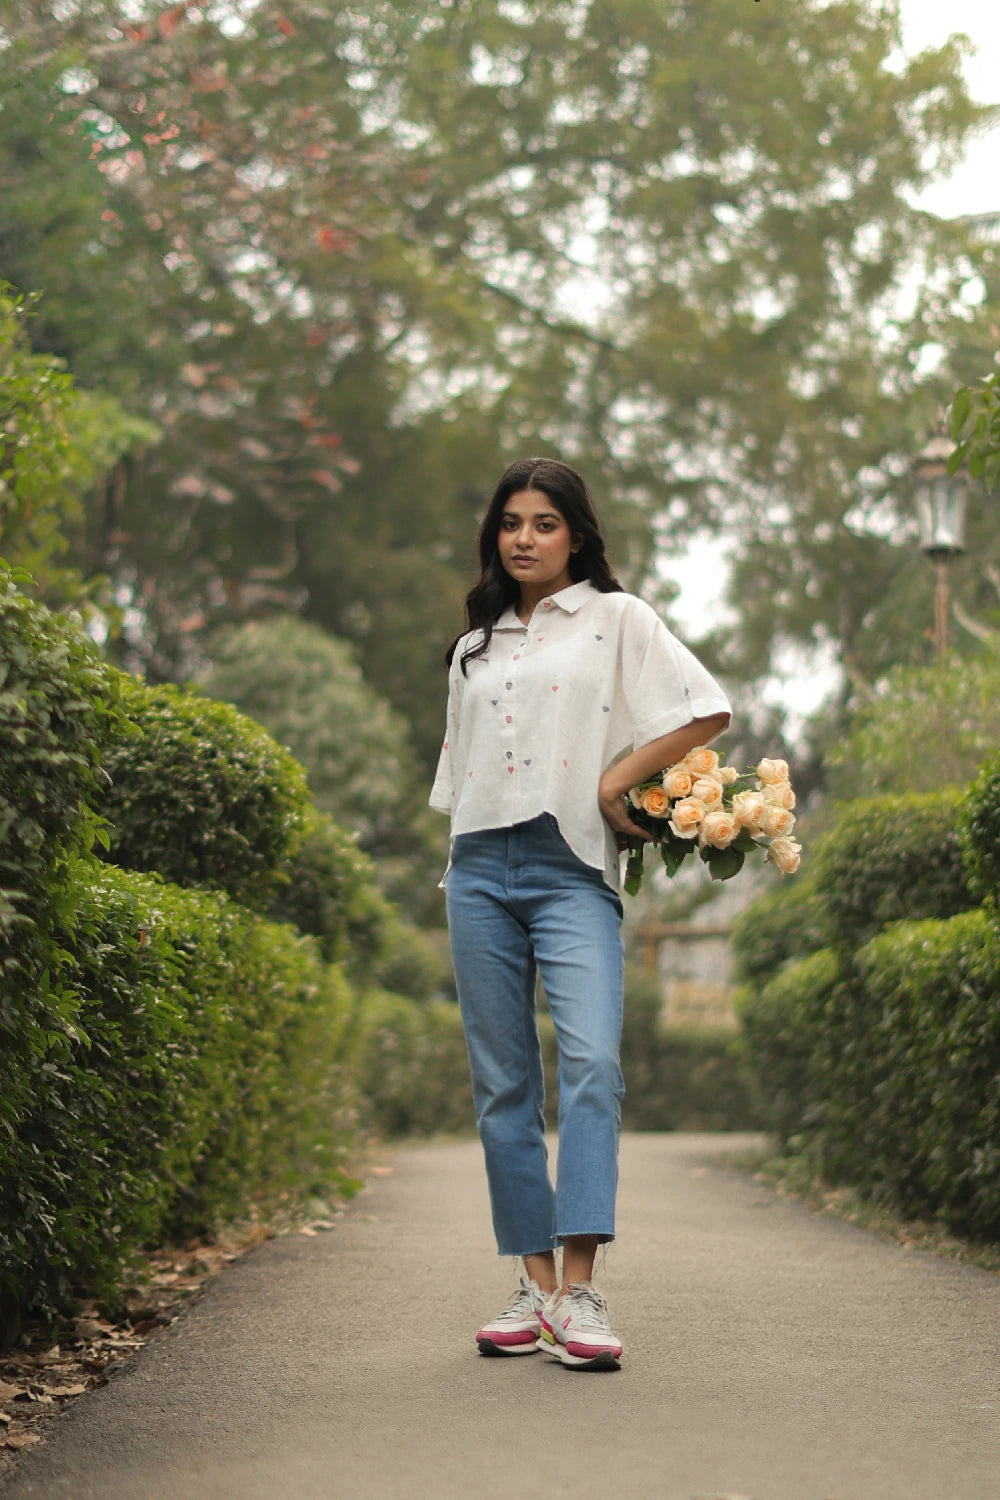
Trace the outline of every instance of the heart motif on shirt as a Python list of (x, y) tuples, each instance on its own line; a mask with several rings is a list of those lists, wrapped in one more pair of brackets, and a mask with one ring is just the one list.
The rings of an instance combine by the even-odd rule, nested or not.
[(537, 641), (541, 642), (544, 638), (542, 635), (536, 637)]
[(563, 759), (563, 763), (562, 761), (564, 767), (568, 767), (568, 761), (565, 759)]
[(603, 711), (603, 712), (607, 713), (610, 712), (610, 707), (606, 705), (604, 705), (603, 707), (602, 705)]
[(551, 691), (556, 692), (559, 690), (558, 685), (553, 685)]
[(531, 764), (531, 758), (526, 758), (523, 763), (527, 766)]
[(513, 774), (515, 769), (512, 765), (507, 767), (509, 774)]
[(508, 760), (513, 759), (513, 752), (507, 751), (505, 753)]
[(497, 706), (500, 700), (496, 699), (492, 699), (491, 702), (493, 706)]
[(595, 634), (595, 638), (597, 641), (601, 641), (603, 639), (603, 635), (599, 634)]

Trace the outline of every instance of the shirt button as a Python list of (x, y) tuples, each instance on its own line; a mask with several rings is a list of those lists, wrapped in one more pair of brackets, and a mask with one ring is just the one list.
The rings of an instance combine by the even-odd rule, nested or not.
[(507, 681), (505, 685), (507, 691), (512, 689), (513, 685), (512, 681)]
[(510, 724), (512, 721), (512, 717), (508, 715), (505, 719), (505, 723)]
[(515, 653), (513, 657), (514, 662), (515, 661), (519, 659), (519, 653)]

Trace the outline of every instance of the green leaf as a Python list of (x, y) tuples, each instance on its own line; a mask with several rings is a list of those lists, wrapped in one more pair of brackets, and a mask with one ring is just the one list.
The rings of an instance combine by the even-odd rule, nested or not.
[(968, 387), (963, 387), (957, 392), (952, 404), (950, 425), (952, 438), (957, 441), (965, 424), (971, 408), (972, 400), (971, 392)]
[(665, 870), (669, 878), (673, 878), (695, 846), (693, 840), (684, 845), (680, 841), (663, 842), (660, 848), (661, 859)]
[(947, 463), (947, 471), (949, 475), (955, 474), (961, 466), (968, 451), (969, 445), (966, 441), (958, 445), (949, 457)]
[(701, 851), (701, 858), (708, 867), (711, 878), (715, 881), (726, 881), (740, 872), (745, 860), (745, 855), (731, 845), (727, 849), (719, 850), (706, 846)]

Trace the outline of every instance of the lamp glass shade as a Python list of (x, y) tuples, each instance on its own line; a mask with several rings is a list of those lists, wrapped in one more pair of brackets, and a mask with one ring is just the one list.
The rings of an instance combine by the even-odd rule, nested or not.
[(949, 476), (943, 472), (932, 476), (920, 476), (915, 486), (915, 499), (922, 549), (932, 557), (949, 555), (964, 550), (964, 534), (966, 499), (966, 483), (963, 475)]

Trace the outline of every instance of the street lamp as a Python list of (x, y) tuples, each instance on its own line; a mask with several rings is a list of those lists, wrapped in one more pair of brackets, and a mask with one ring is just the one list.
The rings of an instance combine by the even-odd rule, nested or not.
[(913, 487), (922, 549), (934, 563), (936, 570), (934, 609), (934, 639), (939, 663), (944, 664), (947, 658), (949, 597), (949, 566), (951, 558), (964, 550), (964, 532), (967, 480), (963, 470), (949, 476), (947, 464), (954, 446), (949, 436), (940, 430), (932, 436), (913, 462)]

